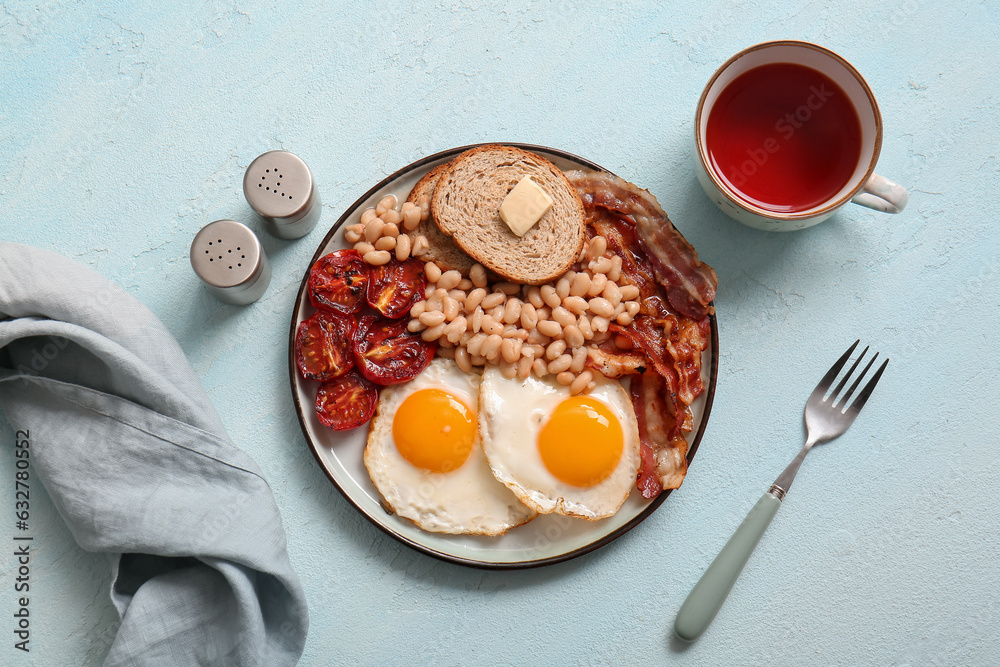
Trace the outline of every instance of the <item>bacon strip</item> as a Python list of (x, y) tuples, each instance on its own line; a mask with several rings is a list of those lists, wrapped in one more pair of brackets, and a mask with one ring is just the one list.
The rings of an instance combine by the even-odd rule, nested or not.
[(639, 246), (643, 249), (658, 280), (665, 287), (670, 304), (679, 312), (695, 319), (700, 319), (713, 312), (711, 302), (715, 296), (718, 280), (714, 270), (699, 260), (696, 251), (675, 228), (652, 194), (620, 178), (604, 172), (582, 171), (569, 171), (565, 175), (577, 189), (586, 209), (597, 207), (617, 212), (634, 220), (638, 233)]
[(639, 427), (642, 460), (637, 478), (637, 487), (645, 498), (655, 498), (662, 490), (678, 488), (686, 473), (688, 444), (681, 431), (681, 424), (673, 414), (663, 378), (657, 372), (649, 371), (631, 378), (631, 395)]

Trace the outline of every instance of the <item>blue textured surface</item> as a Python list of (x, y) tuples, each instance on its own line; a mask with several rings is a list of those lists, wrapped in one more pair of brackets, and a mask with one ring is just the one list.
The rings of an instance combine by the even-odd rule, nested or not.
[[(655, 8), (640, 2), (579, 8), (570, 3), (431, 3), (373, 10), (362, 5), (233, 3), (84, 6), (74, 2), (3, 3), (0, 13), (0, 236), (73, 256), (121, 284), (158, 314), (183, 346), (232, 436), (265, 470), (283, 513), (293, 562), (307, 587), (313, 625), (302, 664), (610, 664), (995, 664), (1000, 662), (1000, 464), (996, 410), (1000, 393), (1000, 234), (996, 232), (998, 116), (995, 58), (1000, 49), (999, 4), (910, 0), (898, 8), (886, 3), (678, 3)], [(705, 440), (683, 487), (637, 529), (593, 555), (536, 571), (493, 574), (440, 563), (399, 545), (364, 521), (329, 484), (303, 442), (287, 388), (286, 335), (297, 284), (327, 225), (369, 186), (410, 161), (444, 148), (488, 139), (541, 143), (583, 155), (650, 189), (720, 277), (721, 368), (715, 407)], [(691, 159), (692, 117), (701, 88), (718, 65), (742, 47), (777, 37), (812, 40), (843, 54), (866, 76), (881, 104), (886, 136), (878, 171), (911, 189), (910, 208), (895, 218), (853, 206), (813, 229), (781, 236), (744, 228), (714, 209), (695, 182)], [(804, 398), (833, 358), (859, 336), (893, 359), (866, 411), (844, 438), (815, 450), (713, 626), (689, 649), (672, 642), (668, 628), (688, 591), (758, 497), (799, 448)], [(248, 308), (221, 305), (201, 289), (186, 260), (190, 241), (201, 225), (218, 218), (250, 219), (240, 188), (243, 171), (259, 152), (292, 149), (313, 168), (325, 204), (321, 226), (300, 241), (280, 241), (260, 233), (275, 273), (265, 298)], [(4, 664), (98, 664), (115, 632), (106, 559), (79, 551), (47, 498), (33, 486), (32, 653), (14, 652), (10, 633), (15, 563), (7, 554), (0, 561), (0, 661)], [(0, 462), (0, 536), (13, 533), (13, 454), (5, 445)]]

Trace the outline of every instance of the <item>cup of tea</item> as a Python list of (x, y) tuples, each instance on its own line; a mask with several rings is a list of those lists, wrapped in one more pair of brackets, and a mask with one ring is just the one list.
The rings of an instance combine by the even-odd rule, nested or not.
[(850, 201), (886, 213), (900, 213), (909, 199), (906, 189), (873, 172), (880, 153), (883, 132), (881, 115), (873, 92), (858, 71), (844, 59), (826, 48), (807, 42), (787, 40), (762, 43), (739, 52), (722, 65), (709, 80), (698, 103), (695, 122), (698, 179), (709, 197), (727, 214), (746, 225), (769, 231), (789, 231), (809, 227), (826, 219)]

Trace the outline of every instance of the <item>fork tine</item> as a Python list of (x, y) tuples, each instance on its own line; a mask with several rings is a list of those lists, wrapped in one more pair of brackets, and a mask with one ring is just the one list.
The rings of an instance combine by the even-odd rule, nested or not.
[(861, 391), (855, 401), (848, 409), (848, 410), (855, 418), (864, 406), (879, 380), (889, 361), (888, 357), (879, 368), (871, 379)]
[[(830, 395), (828, 399), (831, 405), (835, 404), (838, 396), (854, 373), (861, 361), (869, 350), (870, 346), (867, 346), (859, 355), (854, 363), (837, 386)], [(857, 382), (852, 387), (847, 396), (843, 397), (845, 402), (857, 386)], [(861, 374), (863, 378), (864, 373)]]
[(837, 376), (850, 357), (851, 354), (861, 342), (859, 338), (838, 360), (822, 378), (810, 396), (809, 401), (821, 401)]
[(876, 352), (874, 356), (868, 363), (839, 403), (837, 407), (846, 408), (846, 405), (850, 398), (874, 363), (880, 354)]

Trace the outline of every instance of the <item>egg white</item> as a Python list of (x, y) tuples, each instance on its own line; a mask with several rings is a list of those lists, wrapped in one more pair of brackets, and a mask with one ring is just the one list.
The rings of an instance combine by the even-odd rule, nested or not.
[(454, 394), (471, 409), (476, 410), (481, 373), (464, 373), (452, 359), (436, 358), (415, 379), (407, 383), (383, 388), (380, 395), (377, 411), (370, 428), (363, 460), (373, 483), (394, 513), (411, 521), (425, 531), (454, 534), (499, 535), (534, 518), (538, 514), (520, 502), (513, 493), (495, 479), (483, 453), (478, 436), (466, 463), (449, 473), (438, 473), (414, 466), (399, 453), (392, 435), (393, 419), (398, 408), (408, 396), (422, 389), (437, 388)]
[(504, 378), (496, 367), (487, 367), (484, 372), (479, 393), (479, 425), (483, 449), (493, 474), (525, 504), (540, 513), (555, 513), (595, 520), (615, 514), (633, 488), (640, 463), (638, 424), (628, 393), (618, 381), (596, 376), (596, 387), (588, 396), (602, 402), (617, 418), (623, 432), (623, 452), (613, 472), (598, 484), (590, 487), (579, 487), (561, 481), (549, 472), (542, 459), (537, 444), (539, 432), (561, 401), (570, 396), (569, 388), (558, 384), (552, 377), (541, 379), (531, 376), (525, 380)]

